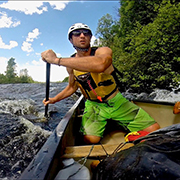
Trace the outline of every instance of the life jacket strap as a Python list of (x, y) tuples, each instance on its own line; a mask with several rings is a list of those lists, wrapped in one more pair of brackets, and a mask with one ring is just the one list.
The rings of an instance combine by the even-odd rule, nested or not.
[(97, 99), (101, 102), (103, 102), (102, 98), (100, 97), (102, 96), (98, 96), (98, 95), (91, 85), (90, 82), (90, 80), (87, 80), (87, 82), (89, 86), (92, 91), (97, 97)]

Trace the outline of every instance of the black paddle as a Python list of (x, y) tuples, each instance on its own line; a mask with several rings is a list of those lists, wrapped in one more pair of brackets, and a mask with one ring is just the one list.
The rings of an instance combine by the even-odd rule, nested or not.
[[(46, 101), (50, 100), (49, 99), (49, 94), (50, 80), (50, 65), (48, 62), (46, 65)], [(45, 112), (44, 116), (47, 117), (48, 117), (48, 103), (45, 107)]]

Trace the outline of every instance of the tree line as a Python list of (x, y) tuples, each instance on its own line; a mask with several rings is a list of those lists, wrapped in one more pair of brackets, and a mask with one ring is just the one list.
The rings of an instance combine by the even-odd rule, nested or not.
[(25, 69), (20, 70), (20, 72), (19, 76), (17, 75), (16, 70), (16, 65), (15, 60), (14, 58), (10, 58), (8, 61), (5, 73), (5, 76), (4, 74), (0, 74), (0, 84), (17, 83), (32, 83), (35, 81), (28, 75), (28, 71), (29, 70)]
[(179, 72), (180, 62), (180, 2), (177, 0), (120, 0), (120, 6), (118, 9), (118, 19), (113, 19), (111, 15), (107, 14), (99, 20), (96, 34), (99, 38), (100, 46), (109, 46), (113, 51), (113, 63), (118, 69), (120, 73), (119, 79), (121, 83), (122, 92), (130, 88), (134, 92), (151, 92), (154, 88), (167, 89), (177, 88), (180, 83), (180, 76)]

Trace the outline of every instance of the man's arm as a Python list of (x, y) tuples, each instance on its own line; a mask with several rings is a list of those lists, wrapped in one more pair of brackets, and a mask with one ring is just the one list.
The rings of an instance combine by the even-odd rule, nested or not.
[(54, 97), (53, 98), (49, 98), (49, 99), (47, 102), (44, 98), (43, 102), (45, 106), (48, 104), (53, 104), (66, 98), (73, 94), (77, 89), (78, 88), (77, 83), (74, 78), (74, 74), (72, 69), (68, 68), (67, 69), (67, 70), (69, 74), (69, 85), (68, 83), (67, 87)]
[(97, 49), (94, 56), (73, 57), (67, 58), (63, 58), (61, 59), (57, 58), (56, 54), (51, 50), (44, 51), (41, 55), (43, 60), (53, 64), (55, 64), (78, 70), (81, 71), (98, 73), (103, 72), (112, 64), (112, 51), (110, 48), (106, 47), (101, 47)]

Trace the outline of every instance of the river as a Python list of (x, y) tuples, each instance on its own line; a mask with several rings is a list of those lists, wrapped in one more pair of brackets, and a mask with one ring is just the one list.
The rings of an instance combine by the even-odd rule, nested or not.
[[(42, 146), (59, 122), (75, 102), (78, 98), (74, 95), (58, 103), (49, 105), (48, 112), (49, 116), (48, 120), (44, 117), (44, 113), (45, 109), (42, 101), (45, 97), (45, 84), (1, 84), (0, 87), (0, 179), (7, 180), (13, 180), (18, 178), (22, 172), (27, 166), (34, 156)], [(67, 83), (50, 83), (50, 97), (52, 97), (66, 87)]]
[[(44, 83), (40, 84), (0, 84), (0, 180), (16, 180), (20, 176), (22, 172), (28, 165), (34, 156), (42, 146), (59, 122), (75, 102), (77, 100), (77, 96), (73, 95), (70, 97), (55, 104), (49, 104), (49, 115), (48, 122), (44, 115), (44, 107), (42, 101), (45, 97), (45, 84)], [(156, 90), (150, 94), (143, 93), (139, 94), (133, 94), (128, 91), (122, 94), (129, 99), (147, 99), (159, 101), (164, 101), (173, 102), (180, 101), (180, 92), (177, 90), (172, 91), (162, 90)], [(59, 92), (66, 87), (67, 83), (50, 83), (50, 97), (55, 96)]]

